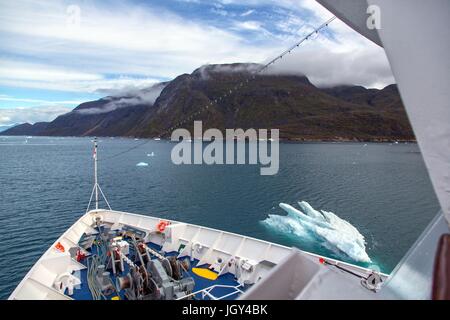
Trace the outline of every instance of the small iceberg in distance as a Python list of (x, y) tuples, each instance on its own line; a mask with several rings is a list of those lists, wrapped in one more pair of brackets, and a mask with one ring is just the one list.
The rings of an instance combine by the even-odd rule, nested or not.
[(150, 157), (154, 157), (154, 152), (150, 152), (152, 153), (148, 153), (147, 156)]
[(287, 216), (274, 215), (270, 215), (262, 222), (275, 230), (291, 233), (297, 236), (304, 237), (308, 235), (313, 236), (313, 239), (323, 241), (325, 246), (335, 248), (348, 257), (357, 262), (371, 263), (371, 260), (366, 251), (366, 244), (364, 236), (355, 227), (345, 220), (342, 219), (333, 213), (322, 210), (315, 210), (310, 204), (305, 201), (298, 202), (302, 212), (288, 204), (280, 203), (279, 205), (283, 210), (287, 212)]
[(145, 162), (139, 162), (139, 163), (135, 165), (138, 167), (147, 167), (149, 164)]

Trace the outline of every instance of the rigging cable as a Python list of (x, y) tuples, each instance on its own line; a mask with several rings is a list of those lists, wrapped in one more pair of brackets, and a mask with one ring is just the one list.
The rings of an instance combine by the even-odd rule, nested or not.
[[(197, 116), (218, 102), (230, 95), (241, 87), (253, 80), (255, 80), (257, 75), (268, 69), (268, 67), (274, 64), (285, 56), (289, 54), (312, 36), (315, 34), (317, 34), (325, 28), (332, 22), (336, 19), (336, 16), (333, 16), (325, 22), (306, 35), (293, 45), (262, 66), (262, 67), (257, 70), (248, 78), (242, 81), (238, 84), (232, 89), (227, 90), (227, 92), (221, 96), (215, 99), (211, 99), (209, 103), (199, 110), (190, 115), (186, 119), (179, 122), (175, 125), (164, 131), (154, 138), (161, 138), (172, 131), (191, 120), (196, 116)], [(113, 159), (149, 143), (153, 139), (146, 139), (145, 141), (127, 149), (111, 156), (100, 160), (105, 161)]]

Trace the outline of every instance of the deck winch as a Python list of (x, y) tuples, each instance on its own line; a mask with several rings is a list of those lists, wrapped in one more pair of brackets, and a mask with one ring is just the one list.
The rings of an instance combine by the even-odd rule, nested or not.
[(125, 295), (127, 299), (134, 300), (170, 300), (180, 298), (192, 292), (195, 284), (194, 280), (190, 276), (183, 277), (182, 273), (183, 263), (175, 259), (169, 259), (165, 258), (162, 260), (158, 259), (154, 259), (147, 262), (146, 267), (136, 265), (129, 260), (125, 261), (131, 262), (130, 269), (130, 273), (116, 278), (116, 285), (119, 290), (125, 290)]
[(169, 300), (182, 298), (193, 291), (195, 284), (194, 279), (186, 272), (190, 267), (189, 259), (180, 262), (176, 257), (166, 257), (146, 245), (144, 241), (145, 236), (140, 232), (135, 233), (133, 229), (127, 228), (123, 230), (112, 230), (107, 227), (98, 225), (99, 234), (94, 242), (98, 251), (89, 260), (94, 263), (88, 263), (89, 275), (88, 284), (94, 299), (101, 299), (121, 295), (130, 300)]

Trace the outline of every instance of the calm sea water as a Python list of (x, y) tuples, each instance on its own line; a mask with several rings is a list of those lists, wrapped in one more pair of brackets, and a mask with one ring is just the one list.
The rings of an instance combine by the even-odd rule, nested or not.
[[(166, 141), (150, 141), (149, 143), (117, 158), (99, 163), (100, 169), (99, 176), (101, 185), (113, 209), (164, 217), (234, 232), (350, 261), (345, 257), (323, 246), (313, 238), (309, 241), (302, 240), (293, 235), (266, 226), (261, 222), (270, 214), (286, 214), (277, 206), (281, 201), (294, 205), (303, 199), (315, 208), (333, 212), (356, 227), (367, 241), (367, 252), (373, 261), (383, 272), (390, 272), (439, 210), (417, 144), (307, 143), (281, 143), (280, 148), (280, 172), (274, 176), (260, 176), (258, 165), (221, 166), (191, 165), (174, 166), (169, 158), (173, 144)], [(0, 137), (0, 253), (0, 298), (6, 298), (30, 268), (55, 239), (84, 213), (92, 188), (93, 177), (92, 144), (89, 138)], [(101, 138), (98, 158), (107, 157), (143, 142), (130, 139)], [(149, 162), (149, 167), (136, 167), (139, 162)], [(154, 157), (146, 156), (153, 151)]]

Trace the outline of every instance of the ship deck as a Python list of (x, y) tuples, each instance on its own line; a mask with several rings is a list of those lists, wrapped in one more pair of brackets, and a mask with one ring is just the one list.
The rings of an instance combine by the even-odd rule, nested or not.
[[(309, 253), (292, 251), (292, 249), (268, 242), (228, 232), (181, 222), (163, 220), (155, 217), (102, 209), (88, 212), (70, 227), (44, 254), (35, 264), (10, 296), (11, 300), (35, 299), (78, 300), (116, 299), (149, 300), (162, 299), (235, 300), (245, 293), (245, 297), (266, 282), (268, 286), (266, 292), (271, 292), (280, 282), (271, 283), (275, 273), (285, 272), (283, 268), (289, 268), (289, 261), (299, 256), (304, 284), (303, 297), (311, 296), (311, 292), (322, 292), (321, 296), (328, 294), (329, 298), (342, 297), (342, 292), (319, 285), (324, 282), (333, 283), (346, 276), (346, 283), (352, 283), (352, 289), (347, 292), (369, 291), (361, 286), (360, 281), (372, 274), (371, 270)], [(118, 272), (114, 275), (111, 255), (113, 255)], [(166, 226), (163, 231), (158, 229), (163, 221)], [(173, 273), (174, 267), (179, 268), (177, 274)], [(290, 285), (290, 280), (282, 286)], [(341, 280), (336, 288), (341, 288)], [(328, 262), (323, 265), (320, 260)], [(81, 254), (87, 255), (80, 259)], [(381, 275), (385, 280), (387, 275)]]
[[(220, 300), (234, 300), (243, 292), (248, 289), (251, 285), (240, 285), (233, 274), (227, 273), (219, 276), (214, 280), (207, 279), (192, 272), (192, 268), (200, 267), (204, 268), (208, 268), (209, 264), (198, 265), (199, 260), (194, 259), (191, 262), (191, 267), (187, 270), (189, 274), (195, 281), (194, 293), (191, 299), (198, 300), (214, 300), (214, 298)], [(75, 300), (93, 300), (92, 294), (88, 286), (87, 273), (87, 268), (82, 270), (78, 271), (81, 282), (81, 285), (75, 287), (72, 297)], [(123, 272), (119, 272), (117, 275), (111, 274), (111, 279), (115, 284), (117, 276), (122, 276), (129, 273), (129, 266), (125, 263)], [(148, 241), (147, 246), (159, 252), (161, 251), (161, 246)], [(88, 251), (91, 255), (97, 254), (96, 246), (92, 246)], [(124, 290), (119, 290), (119, 299), (124, 300), (126, 299)], [(178, 252), (173, 251), (164, 254), (165, 257), (173, 256), (177, 256)], [(87, 267), (87, 258), (79, 262)], [(117, 294), (113, 294), (106, 297), (108, 299), (113, 299)], [(208, 289), (209, 295), (202, 294), (206, 288)], [(187, 257), (181, 257), (177, 260), (182, 260)], [(67, 289), (65, 293), (67, 295)]]

